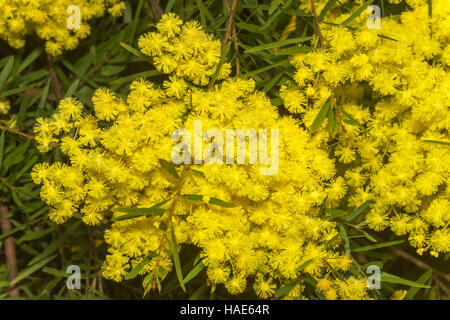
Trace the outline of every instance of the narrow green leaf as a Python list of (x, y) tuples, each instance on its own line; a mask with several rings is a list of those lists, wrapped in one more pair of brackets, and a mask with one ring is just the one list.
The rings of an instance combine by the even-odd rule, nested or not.
[(201, 260), (188, 274), (184, 279), (183, 282), (185, 284), (187, 283), (194, 278), (206, 267)]
[(58, 254), (54, 254), (40, 261), (21, 271), (14, 280), (11, 281), (11, 285), (13, 285), (19, 282), (42, 268), (48, 263), (58, 256)]
[(244, 74), (239, 75), (239, 79), (240, 78), (246, 79), (245, 78), (253, 76), (271, 69), (284, 65), (289, 65), (289, 61), (287, 60), (283, 60), (278, 62), (258, 69)]
[(122, 84), (130, 82), (140, 78), (144, 78), (149, 77), (160, 75), (162, 74), (160, 71), (156, 70), (148, 70), (150, 71), (146, 71), (127, 76), (119, 78), (111, 82), (112, 85), (122, 85)]
[(0, 74), (0, 91), (2, 90), (3, 86), (7, 79), (12, 69), (14, 62), (14, 56), (10, 56), (5, 66)]
[(327, 117), (328, 111), (331, 105), (329, 101), (327, 101), (321, 108), (318, 113), (313, 122), (310, 128), (311, 135), (312, 134), (314, 134), (318, 129), (325, 119)]
[(144, 216), (156, 215), (160, 215), (164, 213), (166, 210), (161, 208), (160, 207), (170, 201), (170, 199), (158, 203), (153, 206), (149, 208), (115, 208), (114, 211), (118, 211), (127, 213), (127, 214), (119, 216), (113, 218), (112, 221), (120, 221), (139, 217)]
[(381, 279), (379, 279), (383, 282), (393, 283), (419, 288), (431, 288), (430, 286), (419, 283), (405, 279), (402, 278), (382, 271), (381, 275)]
[(148, 57), (143, 54), (138, 50), (127, 44), (122, 42), (120, 42), (120, 45), (127, 50), (136, 56), (148, 61), (149, 59)]
[(442, 141), (428, 140), (424, 140), (424, 142), (438, 144), (449, 146), (450, 146), (450, 142)]
[(280, 4), (283, 0), (273, 0), (270, 6), (269, 12), (269, 16), (270, 15), (278, 8)]
[(0, 171), (2, 167), (2, 166), (4, 150), (5, 133), (5, 131), (2, 131), (2, 134), (0, 136)]
[(325, 213), (332, 216), (332, 218), (336, 218), (347, 215), (348, 214), (345, 210), (339, 209), (329, 208), (325, 208)]
[(276, 299), (277, 299), (281, 298), (289, 293), (297, 284), (298, 283), (294, 282), (292, 283), (291, 283), (281, 287), (275, 292), (274, 297)]
[(177, 179), (180, 179), (180, 177), (173, 163), (169, 162), (168, 161), (163, 159), (159, 159), (159, 161), (162, 167), (171, 175)]
[(246, 50), (245, 49), (245, 53), (253, 53), (264, 50), (271, 49), (277, 47), (284, 46), (284, 45), (300, 43), (308, 41), (312, 39), (312, 37), (297, 37), (299, 38), (294, 38), (283, 40), (276, 41), (271, 43), (261, 44), (263, 45), (253, 47)]
[(376, 203), (372, 200), (367, 200), (352, 213), (346, 220), (348, 221), (352, 221), (367, 210), (371, 204)]
[(427, 0), (428, 4), (428, 14), (431, 19), (433, 15), (432, 3), (432, 0)]
[(301, 265), (297, 268), (297, 272), (300, 272), (304, 270), (307, 266), (313, 262), (313, 259), (310, 259), (306, 261)]
[(351, 251), (349, 239), (346, 231), (343, 225), (340, 225), (340, 235), (344, 242), (344, 245), (346, 256), (350, 257)]
[[(217, 29), (216, 20), (211, 13), (204, 4), (204, 1), (200, 0), (195, 0), (196, 3), (202, 15), (206, 16), (210, 21), (211, 25), (215, 30)], [(218, 32), (217, 34), (219, 35), (220, 33)]]
[(355, 12), (347, 19), (343, 22), (342, 21), (341, 26), (346, 26), (352, 21), (358, 17), (370, 4), (375, 0), (369, 0), (365, 3)]
[(43, 49), (42, 47), (38, 47), (27, 56), (22, 62), (14, 73), (14, 75), (18, 75), (21, 72), (32, 63), (43, 53)]
[[(422, 284), (425, 285), (425, 284), (430, 278), (432, 274), (432, 270), (428, 270), (417, 279), (416, 283)], [(419, 290), (421, 288), (413, 287), (411, 288), (410, 288), (404, 298), (404, 300), (412, 300)]]
[(216, 81), (222, 67), (226, 60), (230, 46), (231, 46), (231, 42), (228, 42), (224, 50), (222, 51), (220, 59), (213, 76), (209, 84), (210, 89), (212, 87), (213, 87)]
[(174, 230), (172, 222), (170, 225), (171, 237), (172, 246), (172, 250), (177, 277), (182, 288), (184, 292), (186, 292), (186, 288), (185, 288), (182, 274), (180, 261), (178, 253), (178, 248)]
[(330, 107), (329, 106), (328, 113), (328, 123), (330, 134), (333, 137), (335, 135), (337, 126), (337, 122), (336, 120), (334, 108)]
[(319, 21), (323, 19), (324, 18), (326, 14), (331, 8), (338, 0), (329, 0), (323, 8), (318, 17)]
[[(230, 208), (235, 207), (235, 205), (231, 203), (229, 203), (220, 199), (212, 197), (210, 197), (209, 204), (217, 205), (218, 206)], [(203, 201), (203, 195), (191, 194), (183, 194), (183, 197), (189, 200), (194, 201)]]
[(383, 243), (379, 243), (374, 245), (370, 245), (357, 248), (352, 250), (354, 252), (362, 252), (374, 250), (386, 247), (392, 246), (403, 243), (405, 241), (403, 240), (395, 240), (397, 241), (392, 241)]
[(67, 90), (65, 94), (64, 98), (71, 97), (74, 93), (78, 87), (79, 81), (79, 79), (76, 79), (70, 86)]
[(125, 280), (129, 280), (135, 278), (138, 274), (151, 260), (157, 254), (153, 253), (153, 255), (149, 256), (147, 256), (138, 264), (125, 276)]

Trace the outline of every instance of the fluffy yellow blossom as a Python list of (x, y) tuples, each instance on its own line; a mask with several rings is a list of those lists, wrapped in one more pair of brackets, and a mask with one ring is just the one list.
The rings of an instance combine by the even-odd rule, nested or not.
[[(341, 253), (336, 243), (328, 243), (337, 233), (335, 223), (319, 216), (319, 208), (330, 192), (334, 199), (341, 199), (347, 187), (341, 177), (333, 180), (336, 170), (327, 153), (313, 143), (307, 132), (290, 116), (281, 117), (265, 95), (256, 90), (254, 80), (228, 78), (226, 72), (219, 77), (225, 79), (209, 88), (202, 87), (210, 82), (215, 72), (221, 44), (203, 32), (197, 23), (182, 23), (174, 15), (165, 15), (158, 25), (158, 31), (144, 36), (139, 40), (142, 51), (162, 63), (160, 69), (171, 77), (161, 86), (142, 79), (134, 81), (125, 100), (119, 98), (106, 88), (98, 89), (93, 96), (93, 114), (72, 98), (62, 100), (58, 113), (48, 119), (39, 119), (35, 130), (40, 151), (47, 151), (58, 146), (63, 152), (68, 161), (35, 165), (32, 174), (33, 181), (42, 185), (41, 197), (53, 208), (49, 217), (61, 224), (79, 211), (85, 224), (95, 225), (112, 220), (112, 225), (105, 231), (105, 240), (109, 248), (102, 272), (106, 278), (119, 281), (135, 266), (148, 259), (140, 274), (145, 275), (144, 286), (148, 287), (158, 279), (163, 279), (172, 268), (173, 236), (179, 249), (186, 245), (197, 246), (210, 283), (224, 286), (230, 294), (240, 294), (250, 285), (261, 298), (271, 298), (277, 288), (293, 281), (303, 274), (319, 279), (331, 277), (330, 263), (344, 275), (352, 261)], [(268, 165), (249, 162), (262, 147), (252, 151), (248, 140), (243, 143), (248, 151), (238, 165), (238, 153), (233, 151), (232, 163), (225, 163), (216, 152), (213, 163), (196, 163), (191, 154), (183, 150), (184, 165), (172, 165), (173, 154), (179, 140), (173, 136), (177, 129), (185, 129), (194, 148), (206, 151), (211, 145), (207, 135), (198, 137), (195, 127), (201, 122), (203, 132), (214, 130), (225, 133), (227, 129), (279, 130), (279, 169), (274, 175), (263, 175), (260, 170)], [(348, 290), (343, 284), (336, 288), (336, 295), (328, 294), (330, 298), (367, 298), (367, 293), (357, 280), (352, 281)], [(302, 289), (292, 289), (285, 298), (302, 298)], [(266, 138), (269, 146), (276, 142), (273, 133)]]
[[(320, 111), (327, 111), (327, 116), (313, 135), (314, 142), (329, 149), (341, 170), (337, 173), (345, 178), (345, 183), (339, 188), (337, 183), (330, 189), (336, 201), (346, 195), (345, 201), (330, 203), (336, 205), (344, 203), (344, 207), (356, 207), (368, 200), (375, 200), (366, 217), (367, 225), (378, 232), (388, 227), (398, 236), (407, 236), (412, 246), (418, 248), (420, 253), (428, 251), (434, 256), (450, 251), (449, 205), (450, 197), (450, 150), (447, 144), (450, 140), (449, 92), (450, 84), (448, 53), (450, 42), (450, 7), (447, 0), (435, 0), (433, 4), (433, 17), (429, 19), (427, 1), (407, 1), (412, 8), (402, 13), (398, 21), (388, 17), (381, 19), (382, 30), (368, 29), (365, 24), (369, 14), (363, 14), (351, 22), (352, 28), (321, 24), (325, 40), (324, 47), (307, 53), (299, 54), (292, 58), (292, 63), (298, 70), (295, 79), (299, 87), (288, 94), (281, 88), (281, 95), (289, 111), (300, 114), (307, 127), (311, 127)], [(348, 14), (340, 14), (338, 9), (329, 14), (329, 21), (339, 24), (348, 18)], [(317, 1), (319, 10), (325, 5), (326, 1)], [(355, 5), (361, 5), (363, 1), (356, 1)]]
[(71, 50), (77, 47), (79, 40), (87, 37), (90, 32), (90, 27), (88, 23), (89, 19), (104, 16), (106, 8), (112, 16), (120, 16), (123, 12), (125, 8), (125, 3), (118, 0), (60, 0), (56, 1), (46, 0), (35, 0), (31, 1), (13, 0), (0, 0), (0, 38), (6, 40), (11, 47), (18, 48), (24, 47), (25, 41), (25, 37), (30, 34), (35, 33), (42, 39), (45, 40), (45, 48), (48, 53), (55, 56), (60, 54), (65, 50)]

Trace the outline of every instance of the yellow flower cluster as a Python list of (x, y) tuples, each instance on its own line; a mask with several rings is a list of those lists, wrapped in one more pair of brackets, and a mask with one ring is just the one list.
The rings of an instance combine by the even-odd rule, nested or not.
[[(65, 50), (71, 50), (77, 47), (80, 39), (86, 38), (90, 33), (90, 27), (87, 21), (93, 18), (103, 16), (106, 9), (112, 16), (120, 16), (125, 8), (125, 3), (118, 0), (61, 0), (57, 1), (47, 0), (0, 0), (0, 37), (8, 42), (11, 47), (18, 48), (24, 47), (25, 41), (25, 36), (35, 32), (40, 38), (45, 40), (45, 46), (47, 53), (55, 56), (60, 54)], [(71, 9), (75, 6), (80, 9), (80, 24), (78, 28), (71, 30), (67, 27), (68, 18), (73, 20), (70, 22), (76, 23), (76, 13)]]
[(10, 104), (8, 100), (4, 99), (0, 99), (0, 115), (5, 115), (9, 112), (10, 108)]
[[(205, 33), (202, 29), (197, 21), (193, 21), (183, 24), (181, 20), (172, 13), (163, 16), (157, 25), (157, 32), (152, 32), (140, 37), (138, 45), (142, 52), (148, 56), (152, 56), (155, 67), (159, 70), (167, 74), (174, 74), (179, 78), (183, 78), (192, 82), (197, 85), (207, 85), (210, 79), (214, 74), (220, 61), (221, 51), (220, 41)], [(223, 79), (229, 76), (231, 69), (230, 63), (223, 63), (217, 76), (217, 79)], [(180, 85), (173, 85), (177, 87)]]
[[(370, 30), (365, 27), (367, 16), (363, 16), (353, 22), (358, 30), (352, 31), (343, 27), (328, 27), (322, 24), (325, 41), (324, 48), (293, 57), (292, 63), (298, 69), (294, 77), (298, 87), (283, 86), (281, 93), (290, 112), (303, 114), (303, 119), (308, 127), (312, 126), (320, 111), (327, 112), (325, 120), (313, 139), (319, 146), (331, 141), (331, 151), (343, 169), (339, 175), (344, 177), (349, 187), (345, 201), (348, 207), (356, 206), (368, 200), (376, 200), (366, 218), (368, 225), (375, 230), (380, 231), (388, 227), (398, 236), (408, 235), (411, 245), (417, 248), (419, 254), (429, 250), (433, 256), (450, 251), (450, 148), (444, 143), (450, 141), (450, 118), (449, 114), (450, 88), (450, 77), (448, 72), (450, 65), (450, 7), (447, 0), (433, 1), (433, 18), (429, 19), (426, 1), (412, 1), (415, 9), (401, 13), (400, 22), (384, 17), (381, 23), (381, 30)], [(347, 16), (336, 15), (335, 23), (342, 22)]]
[[(368, 298), (364, 277), (345, 282), (334, 276), (335, 271), (345, 276), (353, 261), (339, 252), (335, 224), (321, 216), (319, 208), (326, 197), (338, 201), (345, 193), (342, 178), (334, 180), (335, 168), (327, 153), (311, 143), (308, 133), (291, 117), (280, 117), (265, 95), (255, 90), (255, 81), (229, 78), (209, 88), (191, 85), (187, 81), (204, 84), (212, 79), (211, 67), (218, 65), (214, 59), (210, 68), (199, 52), (210, 50), (216, 58), (220, 50), (220, 43), (205, 35), (194, 22), (181, 26), (178, 18), (166, 14), (158, 26), (158, 33), (144, 36), (139, 41), (143, 51), (162, 61), (177, 61), (177, 67), (161, 70), (171, 74), (161, 87), (144, 80), (134, 81), (126, 101), (120, 99), (107, 89), (98, 89), (93, 97), (94, 114), (87, 113), (79, 102), (71, 98), (62, 101), (56, 114), (49, 119), (39, 119), (36, 128), (39, 149), (44, 152), (58, 146), (67, 157), (66, 162), (36, 164), (32, 172), (33, 181), (42, 185), (41, 197), (53, 208), (49, 217), (60, 224), (79, 211), (85, 224), (96, 225), (112, 217), (113, 224), (105, 233), (105, 240), (109, 245), (109, 252), (103, 266), (103, 276), (118, 281), (145, 259), (150, 259), (138, 273), (145, 276), (144, 287), (155, 285), (173, 269), (172, 255), (174, 248), (171, 233), (173, 229), (178, 249), (182, 245), (193, 245), (200, 249), (200, 258), (207, 268), (207, 275), (211, 285), (223, 284), (230, 294), (242, 293), (252, 280), (254, 291), (262, 298), (272, 298), (276, 289), (297, 279), (301, 275), (328, 280), (337, 290), (332, 298), (359, 299)], [(279, 129), (279, 172), (274, 175), (261, 175), (262, 164), (200, 164), (171, 166), (171, 151), (177, 142), (170, 137), (177, 128), (186, 128), (194, 139), (195, 121), (201, 121), (204, 131), (215, 127), (223, 133), (227, 129)], [(146, 215), (125, 220), (124, 215), (134, 215), (136, 211), (121, 212), (119, 208), (149, 208)], [(286, 295), (286, 299), (305, 298), (304, 285), (297, 286)], [(191, 42), (186, 55), (175, 58), (176, 45), (188, 40)], [(162, 34), (171, 39), (158, 48), (148, 38), (163, 39)], [(202, 74), (198, 75), (183, 66), (191, 61)]]

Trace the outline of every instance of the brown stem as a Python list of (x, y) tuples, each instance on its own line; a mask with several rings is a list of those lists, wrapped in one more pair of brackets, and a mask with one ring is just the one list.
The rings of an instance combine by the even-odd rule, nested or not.
[[(4, 248), (6, 260), (6, 264), (9, 270), (8, 277), (8, 281), (11, 281), (15, 279), (18, 273), (16, 255), (15, 245), (13, 237), (8, 237), (4, 239)], [(0, 205), (0, 221), (1, 229), (3, 234), (10, 232), (12, 228), (11, 223), (7, 217), (8, 209), (5, 205)], [(19, 297), (20, 293), (19, 288), (14, 286), (9, 286), (9, 293), (11, 297)]]
[(149, 1), (151, 5), (154, 9), (159, 19), (164, 14), (164, 10), (160, 7), (159, 3), (155, 0), (149, 0)]
[(321, 30), (319, 24), (319, 20), (316, 11), (315, 7), (315, 3), (314, 0), (311, 0), (311, 5), (312, 13), (314, 17), (316, 25), (317, 31), (318, 36), (319, 36), (321, 47), (323, 47), (324, 41), (323, 34), (322, 36)]
[(240, 75), (240, 70), (239, 53), (239, 48), (237, 34), (235, 24), (233, 24), (233, 38), (235, 51), (236, 57), (236, 76)]
[[(181, 195), (181, 193), (184, 182), (188, 168), (189, 167), (185, 166), (182, 171), (180, 177), (180, 181), (176, 189), (174, 197), (167, 211), (168, 214), (167, 219), (167, 226), (169, 226), (172, 221), (173, 212), (175, 208), (176, 202)], [(159, 272), (159, 266), (161, 258), (162, 249), (164, 248), (165, 233), (163, 232), (160, 239), (160, 243), (157, 252), (157, 256), (155, 264), (153, 281), (152, 288), (155, 288), (157, 284), (157, 279)]]
[(222, 45), (222, 49), (223, 51), (225, 47), (229, 38), (232, 28), (235, 11), (237, 4), (237, 0), (233, 0), (232, 3), (231, 7), (229, 11), (229, 15), (226, 27), (225, 35), (223, 41)]
[(26, 138), (31, 140), (35, 138), (33, 135), (31, 135), (18, 131), (6, 126), (0, 125), (0, 129), (6, 131), (20, 135)]
[(47, 58), (49, 66), (50, 75), (52, 80), (55, 87), (55, 92), (58, 100), (62, 100), (64, 96), (62, 88), (58, 78), (54, 69), (53, 61), (53, 57), (49, 54), (48, 53)]

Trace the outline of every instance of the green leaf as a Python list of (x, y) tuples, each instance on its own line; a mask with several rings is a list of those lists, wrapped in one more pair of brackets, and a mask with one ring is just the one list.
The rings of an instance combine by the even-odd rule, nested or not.
[(278, 8), (280, 4), (283, 0), (273, 0), (270, 6), (269, 12), (269, 16), (270, 15)]
[(253, 53), (264, 50), (271, 49), (277, 47), (284, 46), (284, 45), (300, 43), (308, 41), (312, 39), (312, 37), (297, 37), (299, 38), (294, 38), (283, 40), (276, 41), (271, 43), (268, 43), (253, 47), (245, 50), (245, 53)]
[(323, 19), (324, 18), (326, 14), (331, 8), (338, 0), (329, 0), (323, 8), (318, 17), (319, 21)]
[(112, 85), (122, 85), (122, 84), (130, 82), (140, 78), (144, 78), (149, 77), (160, 75), (162, 74), (160, 71), (156, 70), (148, 70), (150, 71), (146, 71), (127, 76), (125, 77), (119, 78), (111, 82)]
[(284, 65), (288, 65), (290, 64), (288, 60), (283, 60), (278, 62), (258, 69), (244, 74), (239, 75), (239, 78), (245, 78), (253, 76), (271, 69)]
[(182, 274), (180, 261), (178, 253), (178, 248), (174, 230), (172, 222), (170, 225), (171, 238), (172, 246), (172, 250), (177, 277), (182, 288), (184, 292), (186, 292), (186, 288), (185, 288)]
[[(211, 204), (223, 207), (230, 208), (235, 207), (235, 205), (222, 200), (217, 198), (211, 197), (208, 203)], [(203, 201), (203, 195), (191, 194), (183, 194), (183, 197), (189, 200), (194, 201)]]
[[(205, 16), (210, 20), (211, 26), (214, 28), (212, 29), (217, 29), (216, 20), (211, 13), (204, 4), (202, 0), (195, 0), (196, 3), (200, 11), (201, 15)], [(219, 35), (220, 33), (218, 32), (217, 34)]]
[(187, 283), (194, 278), (206, 267), (201, 260), (188, 274), (184, 279), (183, 282), (185, 284)]
[(321, 108), (318, 113), (313, 122), (310, 128), (310, 133), (313, 134), (316, 132), (327, 116), (331, 104), (328, 100)]
[(79, 81), (79, 79), (76, 79), (70, 86), (67, 90), (65, 94), (64, 98), (71, 97), (74, 93), (78, 87)]
[(337, 123), (334, 111), (334, 108), (329, 107), (328, 114), (328, 124), (331, 137), (332, 136), (336, 133)]
[(127, 213), (127, 214), (119, 216), (113, 218), (112, 221), (120, 221), (139, 217), (144, 216), (156, 215), (160, 215), (164, 213), (166, 209), (159, 208), (171, 200), (172, 199), (169, 199), (158, 203), (153, 206), (149, 208), (115, 208), (114, 211), (118, 211)]
[(147, 61), (149, 60), (149, 58), (143, 54), (138, 50), (127, 44), (122, 42), (120, 42), (120, 45), (127, 50), (136, 56), (141, 58)]
[(153, 253), (153, 255), (149, 256), (147, 256), (138, 264), (125, 276), (125, 280), (129, 280), (135, 278), (138, 274), (151, 260), (157, 254)]
[(424, 142), (438, 144), (449, 146), (450, 146), (450, 142), (442, 141), (428, 140), (424, 140)]
[(159, 161), (162, 167), (171, 175), (177, 179), (180, 179), (180, 177), (173, 163), (169, 162), (168, 161), (163, 159), (159, 159)]
[(348, 221), (352, 221), (367, 210), (371, 204), (376, 203), (372, 200), (367, 200), (352, 213), (346, 220)]
[(347, 215), (348, 214), (345, 210), (339, 209), (329, 208), (325, 208), (325, 213), (332, 216), (332, 218), (336, 218)]
[[(432, 270), (428, 270), (417, 279), (416, 283), (422, 284), (424, 285), (430, 278), (432, 274)], [(404, 298), (404, 300), (412, 300), (419, 290), (420, 288), (413, 287), (411, 288), (410, 288)]]
[(309, 52), (313, 50), (314, 49), (308, 46), (303, 45), (301, 46), (295, 46), (278, 50), (275, 54), (277, 56), (289, 55), (288, 56), (294, 55), (298, 53), (305, 53)]
[(405, 279), (402, 278), (385, 272), (382, 272), (380, 281), (384, 282), (393, 283), (419, 288), (431, 288), (430, 286), (419, 283)]
[(224, 50), (222, 51), (220, 59), (213, 76), (209, 84), (210, 89), (212, 87), (213, 87), (216, 81), (222, 67), (226, 60), (230, 46), (231, 46), (231, 42), (228, 42)]
[(340, 235), (344, 242), (344, 245), (346, 256), (350, 257), (351, 253), (351, 251), (349, 239), (346, 231), (343, 225), (340, 225)]
[(25, 58), (22, 62), (17, 69), (14, 74), (17, 75), (21, 72), (32, 63), (43, 53), (43, 49), (40, 47), (38, 47)]
[(397, 241), (392, 241), (383, 243), (379, 243), (374, 245), (370, 245), (357, 248), (352, 250), (354, 252), (362, 252), (374, 250), (378, 249), (395, 245), (400, 244), (404, 242), (404, 240), (395, 240)]
[(0, 74), (0, 91), (2, 90), (3, 86), (9, 75), (12, 69), (14, 62), (14, 56), (10, 56), (5, 66)]
[(58, 256), (58, 254), (54, 254), (40, 261), (21, 271), (14, 280), (11, 281), (11, 285), (13, 285), (19, 282), (42, 268), (48, 263)]
[(342, 21), (341, 26), (346, 26), (352, 21), (358, 17), (370, 4), (375, 0), (369, 0), (364, 4), (355, 12), (347, 19), (343, 22)]
[(428, 14), (431, 19), (433, 14), (432, 4), (432, 0), (428, 0), (427, 3), (428, 1)]
[(313, 259), (310, 259), (306, 261), (301, 265), (297, 268), (297, 272), (301, 272), (303, 270), (310, 264), (313, 262)]
[(274, 297), (276, 299), (277, 299), (281, 298), (289, 293), (297, 284), (298, 283), (294, 282), (292, 283), (291, 283), (281, 287), (275, 292)]
[(24, 242), (27, 241), (35, 240), (45, 236), (53, 231), (52, 227), (47, 229), (39, 232), (34, 232), (30, 231), (25, 233), (21, 238), (19, 238), (17, 243), (19, 244)]
[(0, 136), (0, 171), (2, 167), (2, 166), (4, 151), (5, 132), (4, 130)]

